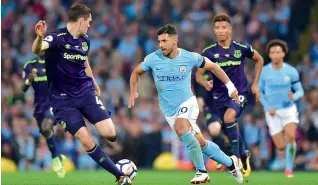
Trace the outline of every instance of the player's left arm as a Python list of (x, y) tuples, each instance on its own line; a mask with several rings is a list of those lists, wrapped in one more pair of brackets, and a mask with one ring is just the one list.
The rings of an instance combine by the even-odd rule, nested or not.
[(264, 60), (262, 56), (255, 50), (250, 46), (247, 52), (247, 57), (251, 58), (252, 60), (256, 62), (255, 68), (255, 72), (254, 79), (251, 89), (253, 94), (254, 94), (256, 99), (256, 103), (260, 101), (260, 91), (258, 86), (259, 82), (259, 80), (262, 70), (264, 64)]
[(88, 61), (87, 59), (85, 62), (85, 67), (86, 67), (85, 71), (87, 75), (93, 79), (94, 84), (96, 92), (97, 97), (98, 96), (102, 95), (101, 94), (99, 86), (95, 80), (92, 70)]
[(290, 100), (295, 101), (296, 101), (303, 97), (304, 95), (304, 91), (301, 83), (299, 79), (299, 75), (297, 70), (295, 69), (293, 69), (293, 73), (291, 81), (292, 85), (293, 90), (294, 88), (295, 93), (293, 93), (290, 91), (288, 95)]
[(199, 67), (212, 72), (224, 83), (228, 90), (228, 92), (229, 96), (233, 98), (235, 101), (235, 102), (239, 104), (238, 93), (237, 89), (231, 81), (227, 74), (216, 64), (214, 63), (206, 57), (203, 57), (203, 61), (202, 63)]

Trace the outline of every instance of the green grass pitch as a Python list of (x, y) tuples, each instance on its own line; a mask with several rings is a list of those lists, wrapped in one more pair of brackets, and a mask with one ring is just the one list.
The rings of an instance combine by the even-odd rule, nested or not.
[[(115, 185), (115, 178), (105, 171), (76, 171), (78, 172), (68, 173), (64, 179), (58, 179), (56, 175), (52, 172), (30, 172), (8, 173), (1, 173), (1, 184), (4, 185)], [(284, 175), (284, 172), (253, 172), (249, 178), (247, 183), (245, 180), (244, 184), (249, 185), (318, 185), (318, 172), (295, 172), (295, 177), (291, 179), (287, 179)], [(190, 179), (194, 176), (194, 172), (169, 171), (141, 170), (139, 170), (136, 178), (133, 182), (133, 185), (183, 185), (190, 184)], [(233, 178), (228, 175), (227, 172), (209, 172), (211, 178), (211, 182), (207, 184), (216, 185), (237, 185)]]

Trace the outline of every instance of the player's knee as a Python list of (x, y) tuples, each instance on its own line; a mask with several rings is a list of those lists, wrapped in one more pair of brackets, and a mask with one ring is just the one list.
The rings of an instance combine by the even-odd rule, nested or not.
[(53, 133), (53, 125), (52, 121), (48, 120), (49, 119), (45, 119), (42, 124), (41, 127), (41, 131), (42, 135), (46, 138), (50, 137)]
[(176, 120), (176, 124), (174, 125), (175, 129), (176, 132), (179, 137), (183, 135), (185, 133), (192, 130), (192, 126), (190, 125), (189, 121), (183, 118), (179, 118)]
[(236, 113), (233, 109), (229, 109), (225, 112), (224, 119), (225, 124), (226, 123), (230, 123), (235, 122), (236, 118)]
[(213, 123), (209, 124), (208, 129), (211, 136), (214, 137), (219, 135), (221, 130), (221, 124), (218, 122), (211, 122)]

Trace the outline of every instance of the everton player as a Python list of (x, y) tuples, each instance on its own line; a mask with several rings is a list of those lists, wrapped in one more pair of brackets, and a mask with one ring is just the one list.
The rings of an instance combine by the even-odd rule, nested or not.
[[(214, 31), (217, 41), (208, 47), (204, 49), (202, 55), (213, 61), (223, 69), (237, 88), (238, 90), (240, 103), (236, 104), (231, 98), (227, 96), (227, 90), (223, 83), (217, 78), (213, 78), (213, 86), (212, 93), (208, 93), (205, 104), (207, 105), (210, 110), (206, 111), (206, 114), (211, 114), (210, 123), (216, 123), (214, 124), (209, 124), (210, 130), (218, 129), (219, 134), (221, 126), (215, 124), (225, 123), (224, 130), (230, 141), (233, 154), (242, 160), (244, 176), (249, 177), (251, 170), (249, 162), (249, 152), (245, 152), (245, 147), (237, 126), (237, 119), (240, 115), (246, 104), (247, 100), (248, 84), (244, 70), (244, 59), (247, 58), (253, 59), (256, 63), (255, 68), (255, 75), (252, 87), (252, 92), (256, 98), (256, 102), (259, 102), (260, 96), (258, 85), (260, 75), (263, 65), (263, 59), (259, 53), (250, 46), (239, 42), (233, 41), (231, 37), (232, 32), (231, 21), (230, 17), (224, 14), (214, 16)], [(205, 71), (204, 69), (198, 69), (196, 77), (197, 82), (208, 89), (211, 83), (203, 78)]]
[(177, 134), (186, 147), (190, 157), (197, 170), (195, 177), (190, 182), (196, 184), (209, 182), (210, 178), (204, 165), (203, 157), (203, 153), (209, 157), (227, 166), (231, 174), (237, 182), (243, 183), (243, 176), (239, 168), (237, 157), (233, 156), (230, 157), (223, 153), (218, 146), (214, 143), (205, 139), (196, 122), (199, 113), (199, 109), (197, 101), (191, 90), (191, 75), (193, 67), (198, 67), (213, 71), (228, 90), (227, 96), (232, 97), (238, 104), (238, 96), (236, 88), (222, 69), (208, 59), (199, 54), (182, 49), (177, 47), (178, 39), (178, 35), (174, 26), (168, 24), (161, 28), (157, 32), (160, 49), (146, 56), (144, 60), (133, 72), (130, 79), (130, 98), (129, 107), (133, 106), (136, 98), (138, 97), (137, 88), (139, 77), (147, 71), (151, 71), (154, 78), (156, 88), (158, 92), (160, 107), (168, 123)]
[(53, 128), (55, 121), (50, 109), (50, 100), (48, 94), (48, 86), (45, 66), (44, 53), (40, 53), (38, 58), (26, 62), (23, 67), (24, 71), (23, 72), (23, 76), (24, 82), (23, 91), (26, 92), (31, 85), (34, 90), (34, 116), (37, 122), (40, 132), (46, 139), (47, 144), (52, 156), (52, 167), (59, 177), (61, 178), (65, 176), (65, 172), (63, 164), (65, 157), (64, 155), (60, 155), (54, 135)]
[(72, 5), (68, 11), (68, 21), (66, 27), (50, 33), (43, 39), (46, 32), (46, 25), (45, 21), (40, 21), (36, 24), (35, 29), (37, 36), (32, 45), (32, 51), (37, 54), (45, 50), (45, 65), (47, 74), (49, 93), (52, 104), (54, 115), (57, 121), (65, 130), (69, 132), (78, 139), (85, 149), (90, 157), (95, 160), (98, 164), (111, 173), (116, 177), (118, 184), (122, 185), (131, 184), (130, 179), (119, 170), (117, 168), (107, 154), (96, 144), (86, 126), (84, 120), (84, 116), (90, 123), (94, 124), (97, 130), (101, 136), (107, 138), (111, 141), (115, 141), (116, 137), (116, 130), (108, 112), (99, 98), (100, 90), (94, 79), (91, 68), (88, 61), (88, 54), (90, 46), (90, 41), (88, 36), (86, 35), (92, 21), (91, 10), (86, 5), (76, 3)]

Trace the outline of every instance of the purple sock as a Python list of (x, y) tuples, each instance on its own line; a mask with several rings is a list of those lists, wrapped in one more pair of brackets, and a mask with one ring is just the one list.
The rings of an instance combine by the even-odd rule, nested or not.
[(56, 142), (53, 131), (52, 130), (52, 134), (47, 138), (46, 139), (47, 144), (52, 156), (52, 158), (54, 158), (58, 156), (59, 156), (58, 148)]
[(106, 170), (114, 175), (117, 179), (121, 176), (124, 176), (123, 172), (120, 171), (113, 162), (107, 154), (96, 145), (91, 150), (87, 151), (88, 154), (92, 159)]
[(240, 133), (239, 135), (239, 147), (240, 155), (243, 160), (243, 158), (246, 159), (247, 157), (247, 155), (245, 146), (244, 141)]
[(225, 123), (225, 125), (226, 129), (225, 127), (226, 132), (231, 144), (232, 152), (235, 155), (239, 158), (240, 158), (239, 145), (239, 137), (238, 130), (236, 126), (236, 122), (232, 122), (230, 123)]

